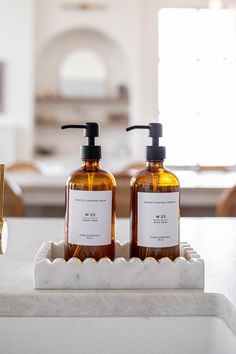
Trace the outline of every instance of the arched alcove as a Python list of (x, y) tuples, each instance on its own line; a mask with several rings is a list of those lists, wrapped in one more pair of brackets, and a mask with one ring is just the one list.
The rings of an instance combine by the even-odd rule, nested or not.
[(107, 87), (109, 76), (106, 63), (104, 59), (96, 52), (91, 50), (85, 49), (76, 49), (66, 55), (62, 60), (59, 69), (59, 91), (60, 95), (68, 97), (92, 97), (107, 96)]
[[(107, 35), (97, 30), (81, 28), (64, 32), (50, 40), (41, 49), (37, 57), (36, 76), (36, 127), (35, 131), (36, 143), (36, 153), (40, 156), (44, 154), (56, 156), (58, 160), (66, 156), (66, 160), (77, 161), (78, 157), (79, 145), (83, 144), (83, 137), (76, 132), (71, 131), (70, 134), (54, 133), (60, 124), (93, 121), (102, 124), (103, 146), (103, 160), (119, 161), (127, 158), (127, 145), (123, 140), (125, 128), (128, 124), (129, 110), (129, 100), (127, 96), (130, 80), (127, 52), (123, 52), (123, 47)], [(62, 88), (62, 79), (66, 85)]]
[(63, 33), (57, 36), (48, 42), (42, 50), (38, 61), (36, 77), (36, 92), (40, 95), (49, 94), (56, 95), (60, 93), (60, 85), (59, 74), (61, 62), (66, 56), (75, 51), (79, 52), (83, 50), (94, 53), (103, 60), (106, 66), (107, 76), (106, 90), (108, 95), (115, 95), (120, 85), (128, 86), (128, 74), (127, 67), (128, 67), (124, 53), (117, 43), (108, 36), (96, 30), (86, 29), (75, 29)]

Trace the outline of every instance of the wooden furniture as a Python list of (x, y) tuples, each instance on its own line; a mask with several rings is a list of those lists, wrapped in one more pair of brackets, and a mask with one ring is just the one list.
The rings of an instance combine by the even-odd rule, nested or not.
[(137, 171), (143, 169), (141, 168), (145, 168), (143, 163), (139, 163), (135, 162), (137, 163), (132, 163), (128, 165), (123, 169), (119, 172), (114, 175), (117, 185), (116, 209), (117, 218), (118, 217), (128, 217), (130, 212), (130, 182), (131, 178)]
[(129, 216), (130, 202), (130, 178), (131, 178), (128, 174), (122, 173), (118, 173), (114, 175), (114, 176), (116, 180), (117, 189), (116, 196), (116, 213), (117, 217), (127, 217)]
[(4, 216), (8, 217), (6, 216), (22, 217), (26, 215), (24, 202), (21, 189), (17, 184), (12, 181), (5, 179), (4, 198)]
[[(180, 180), (181, 190), (181, 216), (215, 216), (216, 211), (215, 208), (221, 194), (225, 189), (228, 189), (235, 185), (236, 177), (236, 172), (223, 173), (211, 172), (210, 174), (202, 173), (198, 174), (192, 171), (177, 171), (176, 174)], [(9, 173), (7, 177), (15, 182), (22, 190), (24, 198), (24, 202), (27, 209), (27, 215), (40, 216), (59, 216), (64, 214), (65, 198), (65, 187), (67, 176), (66, 172), (59, 174), (46, 174), (20, 173)], [(129, 185), (131, 177), (120, 173), (113, 173), (117, 179), (117, 189), (122, 189), (123, 197), (119, 196), (120, 200), (125, 200), (127, 204), (125, 212), (119, 205), (122, 205), (118, 198), (118, 211), (117, 215), (129, 214)], [(56, 215), (56, 210), (61, 212)]]
[(230, 170), (231, 169), (227, 166), (213, 166), (201, 165), (197, 165), (195, 169), (193, 169), (197, 172), (210, 172), (214, 171), (218, 172), (216, 171), (226, 172)]
[(121, 172), (121, 173), (125, 173), (131, 176), (137, 171), (145, 168), (145, 163), (139, 162), (133, 162), (135, 163), (131, 163), (126, 166)]
[(34, 162), (26, 162), (20, 161), (22, 162), (17, 162), (9, 165), (6, 167), (6, 171), (9, 172), (31, 172), (40, 174), (42, 173), (40, 168), (38, 164)]
[(74, 97), (69, 97), (57, 95), (45, 95), (43, 96), (36, 96), (36, 102), (49, 103), (67, 103), (71, 104), (72, 102), (85, 103), (91, 103), (95, 104), (102, 103), (107, 103), (111, 104), (120, 103), (128, 103), (128, 97), (126, 96), (97, 96), (89, 97), (91, 96), (86, 97), (80, 96)]
[(228, 217), (236, 216), (236, 186), (233, 187), (229, 189), (225, 190), (224, 190), (220, 196), (219, 200), (217, 204), (216, 210), (216, 214), (217, 216)]
[[(6, 178), (5, 183), (4, 209), (4, 216), (22, 217), (26, 216), (26, 210), (22, 191), (18, 184), (15, 181), (15, 177), (11, 178)], [(40, 167), (37, 163), (33, 162), (20, 161), (15, 163), (11, 164), (6, 167), (6, 172), (19, 174), (41, 175), (42, 173)]]

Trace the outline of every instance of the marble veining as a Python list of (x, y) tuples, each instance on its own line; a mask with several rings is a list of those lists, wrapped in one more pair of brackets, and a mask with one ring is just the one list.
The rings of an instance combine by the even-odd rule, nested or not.
[[(224, 319), (231, 329), (236, 333), (236, 284), (235, 280), (236, 268), (236, 246), (235, 242), (236, 228), (236, 218), (181, 218), (181, 240), (187, 240), (194, 249), (198, 250), (204, 259), (205, 277), (205, 289), (145, 289), (133, 290), (126, 289), (64, 290), (38, 290), (33, 288), (33, 260), (41, 244), (50, 239), (53, 244), (64, 238), (64, 219), (38, 218), (12, 219), (8, 218), (9, 232), (8, 246), (6, 254), (0, 256), (0, 297), (1, 301), (0, 316), (5, 318), (9, 316), (38, 317), (112, 317), (142, 316), (146, 318), (158, 316), (214, 316)], [(128, 239), (129, 219), (118, 219), (116, 236), (122, 242)], [(188, 247), (184, 247), (186, 254)]]
[(82, 262), (76, 258), (72, 258), (67, 262), (63, 259), (64, 251), (64, 241), (58, 243), (48, 242), (44, 242), (40, 248), (34, 260), (34, 288), (37, 289), (200, 289), (204, 288), (204, 262), (197, 253), (186, 243), (181, 243), (181, 256), (172, 262), (169, 258), (163, 258), (158, 262), (153, 258), (147, 258), (143, 261), (137, 258), (128, 259), (129, 242), (118, 243), (117, 247), (119, 256), (113, 262), (106, 258), (102, 258), (97, 263), (94, 259), (88, 258)]

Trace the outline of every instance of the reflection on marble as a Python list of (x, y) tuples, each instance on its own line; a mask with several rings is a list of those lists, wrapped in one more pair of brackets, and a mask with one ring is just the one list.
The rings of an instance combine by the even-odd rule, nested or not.
[(70, 259), (67, 263), (63, 258), (64, 250), (64, 242), (57, 243), (45, 242), (40, 248), (35, 258), (34, 265), (34, 288), (39, 289), (200, 289), (204, 287), (204, 262), (196, 252), (186, 243), (181, 243), (181, 257), (179, 257), (173, 262), (167, 258), (163, 258), (158, 262), (152, 258), (147, 258), (143, 261), (137, 258), (128, 259), (129, 243), (118, 244), (116, 248), (116, 256), (119, 256), (113, 262), (105, 258), (101, 259), (97, 262), (93, 259), (88, 258), (83, 262), (75, 258)]

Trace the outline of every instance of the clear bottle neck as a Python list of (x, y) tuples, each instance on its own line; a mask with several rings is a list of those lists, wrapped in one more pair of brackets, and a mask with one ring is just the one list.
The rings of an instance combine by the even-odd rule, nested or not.
[(86, 159), (82, 161), (82, 167), (84, 171), (89, 172), (94, 172), (100, 169), (100, 161), (98, 160), (94, 160)]
[(161, 161), (146, 161), (146, 168), (149, 170), (156, 170), (160, 168), (164, 168), (163, 161), (163, 160)]

